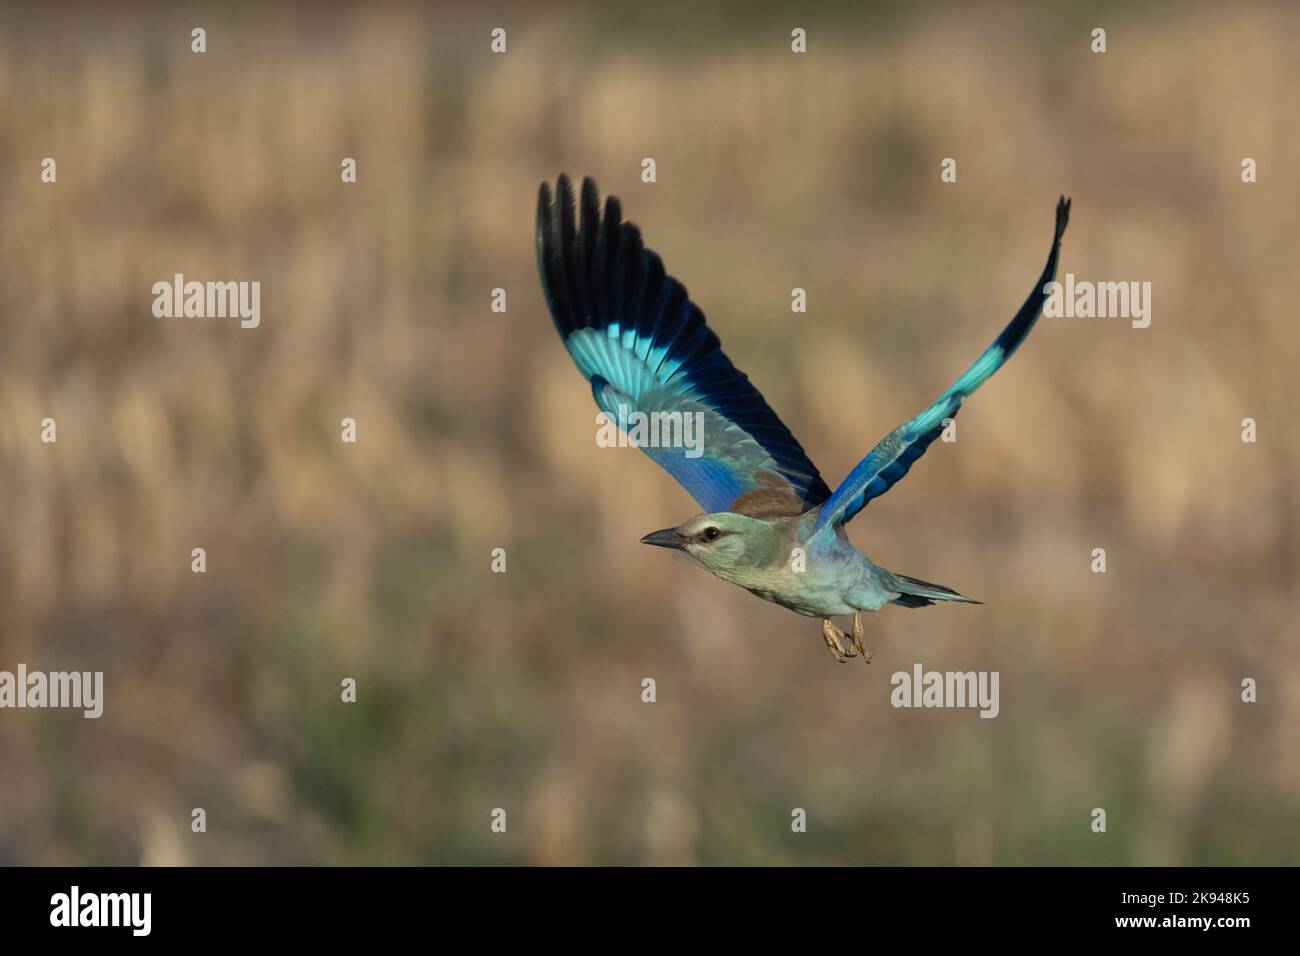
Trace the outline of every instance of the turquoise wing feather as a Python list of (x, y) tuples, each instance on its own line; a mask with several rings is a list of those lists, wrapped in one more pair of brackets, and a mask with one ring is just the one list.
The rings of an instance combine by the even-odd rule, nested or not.
[(557, 330), (577, 367), (591, 384), (596, 404), (616, 422), (628, 421), (634, 412), (698, 415), (704, 431), (700, 445), (641, 445), (643, 451), (670, 473), (709, 513), (729, 510), (747, 491), (779, 489), (799, 513), (825, 501), (831, 492), (796, 439), (742, 372), (734, 367), (682, 284), (666, 273), (659, 256), (644, 247), (637, 226), (622, 221), (619, 200), (608, 197), (602, 217), (596, 185), (585, 178), (578, 213), (569, 179), (561, 175), (553, 202), (547, 184), (541, 185), (537, 218), (538, 265), (544, 292)]
[(1046, 287), (1056, 276), (1061, 239), (1069, 220), (1070, 201), (1061, 196), (1057, 206), (1054, 236), (1046, 266), (1022, 307), (998, 337), (951, 387), (921, 414), (890, 432), (848, 475), (821, 509), (816, 528), (847, 523), (873, 499), (885, 493), (906, 474), (943, 430), (945, 420), (956, 415), (963, 401), (1000, 368), (1018, 348), (1034, 325), (1048, 296)]

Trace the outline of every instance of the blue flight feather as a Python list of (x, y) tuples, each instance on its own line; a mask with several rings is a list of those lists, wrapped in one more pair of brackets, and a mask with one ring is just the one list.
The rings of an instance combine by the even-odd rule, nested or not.
[(871, 500), (883, 494), (906, 474), (912, 465), (942, 432), (945, 420), (956, 415), (963, 400), (998, 370), (1021, 344), (1035, 323), (1048, 296), (1047, 285), (1055, 279), (1061, 239), (1069, 220), (1070, 202), (1061, 196), (1056, 209), (1054, 239), (1044, 271), (1021, 308), (998, 337), (951, 387), (920, 415), (889, 433), (849, 474), (822, 507), (816, 526), (818, 530), (829, 525), (842, 525), (850, 520)]
[(799, 512), (823, 503), (831, 492), (798, 442), (744, 374), (733, 366), (682, 284), (666, 273), (659, 256), (644, 247), (637, 226), (622, 221), (619, 199), (608, 196), (602, 217), (596, 185), (584, 178), (577, 215), (570, 180), (561, 175), (553, 203), (547, 183), (540, 187), (537, 220), (538, 261), (543, 287), (556, 328), (576, 365), (591, 384), (597, 405), (618, 423), (621, 411), (704, 414), (703, 454), (691, 458), (687, 447), (643, 447), (643, 451), (663, 467), (709, 512), (727, 511), (742, 494), (759, 488), (788, 487)]

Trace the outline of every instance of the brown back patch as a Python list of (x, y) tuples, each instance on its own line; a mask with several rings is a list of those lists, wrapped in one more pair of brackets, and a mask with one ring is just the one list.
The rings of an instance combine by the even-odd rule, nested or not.
[(760, 470), (755, 476), (758, 486), (737, 496), (729, 508), (731, 512), (757, 518), (801, 515), (805, 509), (805, 504), (788, 480), (778, 473), (768, 470)]

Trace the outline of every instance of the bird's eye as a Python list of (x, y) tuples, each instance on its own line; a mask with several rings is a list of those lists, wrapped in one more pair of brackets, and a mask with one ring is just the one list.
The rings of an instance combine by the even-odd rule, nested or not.
[(716, 527), (711, 526), (704, 529), (703, 536), (706, 541), (713, 541), (720, 537), (721, 533), (720, 529)]

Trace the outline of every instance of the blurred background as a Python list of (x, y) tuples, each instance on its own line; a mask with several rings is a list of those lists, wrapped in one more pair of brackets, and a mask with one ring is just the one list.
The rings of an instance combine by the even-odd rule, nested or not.
[[(832, 5), (794, 15), (776, 4), (445, 5), (2, 7), (0, 27), (0, 669), (104, 670), (106, 712), (0, 711), (0, 862), (32, 864), (1294, 864), (1300, 851), (1300, 665), (1296, 637), (1300, 518), (1296, 319), (1298, 8), (1280, 4)], [(1009, 365), (963, 410), (957, 434), (851, 525), (853, 541), (883, 566), (959, 588), (987, 605), (885, 610), (868, 618), (872, 666), (834, 664), (813, 621), (764, 603), (637, 538), (699, 511), (684, 491), (636, 451), (597, 448), (593, 399), (556, 338), (536, 280), (533, 222), (538, 184), (564, 170), (613, 192), (834, 486), (874, 442), (945, 389), (1014, 314), (1044, 263), (1058, 193), (1075, 200), (1061, 268), (1081, 279), (1152, 282), (1151, 328), (1116, 319), (1045, 319)], [(1001, 716), (891, 708), (890, 674), (925, 668), (1001, 672)], [(262, 282), (262, 324), (153, 317), (152, 283), (185, 278)], [(340, 183), (342, 157), (358, 160), (358, 183)], [(1259, 183), (1241, 183), (1242, 157), (1258, 160)], [(1243, 678), (1259, 681), (1258, 704), (1240, 702)], [(958, 182), (940, 183), (942, 158), (957, 158)], [(807, 29), (807, 54), (790, 53), (792, 28)], [(356, 418), (357, 444), (339, 442), (342, 418)], [(342, 678), (358, 680), (358, 702), (340, 703)], [(492, 28), (507, 29), (507, 53), (489, 52)], [(43, 417), (57, 419), (57, 444), (39, 441)], [(807, 289), (808, 313), (790, 312), (792, 288)], [(190, 572), (192, 548), (207, 549), (207, 574)], [(40, 182), (43, 158), (57, 159), (57, 185)], [(208, 833), (189, 832), (194, 807), (206, 809)], [(1241, 442), (1242, 418), (1258, 421), (1258, 443)], [(807, 834), (791, 833), (792, 809), (808, 811)], [(193, 27), (207, 30), (207, 53), (190, 52)], [(1106, 808), (1107, 833), (1090, 831), (1092, 808)], [(494, 287), (507, 289), (507, 313), (489, 310)], [(1108, 53), (1089, 51), (1096, 26), (1106, 28)], [(641, 702), (642, 678), (657, 680), (657, 703)], [(640, 182), (644, 157), (657, 160), (657, 183)]]

